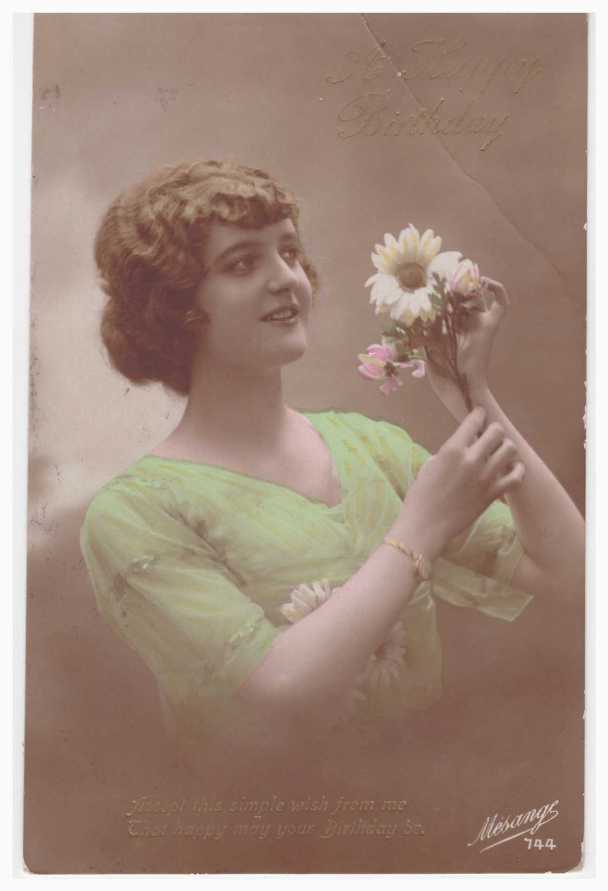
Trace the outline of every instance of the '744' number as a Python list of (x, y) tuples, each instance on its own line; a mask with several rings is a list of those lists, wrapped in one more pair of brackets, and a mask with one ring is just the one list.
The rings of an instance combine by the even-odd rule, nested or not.
[(543, 848), (547, 848), (553, 851), (557, 846), (552, 838), (543, 839), (537, 838), (533, 839), (525, 836), (524, 840), (528, 846), (528, 850), (531, 850), (532, 848), (542, 850)]

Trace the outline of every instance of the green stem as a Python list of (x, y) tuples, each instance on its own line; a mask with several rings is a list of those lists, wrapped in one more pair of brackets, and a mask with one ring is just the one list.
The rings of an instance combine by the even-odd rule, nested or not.
[(455, 380), (462, 394), (467, 412), (471, 412), (473, 407), (467, 379), (465, 374), (461, 374), (458, 367), (458, 348), (457, 333), (454, 329), (451, 314), (446, 311), (445, 316), (446, 325), (449, 336), (449, 344), (452, 348), (453, 357), (452, 368)]

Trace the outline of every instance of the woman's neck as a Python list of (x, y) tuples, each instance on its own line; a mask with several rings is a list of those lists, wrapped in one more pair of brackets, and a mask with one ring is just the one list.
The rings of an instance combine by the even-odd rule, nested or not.
[(293, 413), (284, 402), (281, 372), (280, 367), (259, 375), (252, 374), (251, 370), (217, 366), (203, 371), (196, 369), (184, 414), (175, 432), (189, 441), (204, 441), (214, 444), (229, 443), (238, 445), (238, 450), (270, 449), (278, 445)]

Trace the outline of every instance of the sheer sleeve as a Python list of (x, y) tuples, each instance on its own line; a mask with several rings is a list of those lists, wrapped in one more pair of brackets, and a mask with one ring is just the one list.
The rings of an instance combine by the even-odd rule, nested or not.
[(208, 542), (182, 520), (174, 507), (170, 489), (164, 483), (124, 476), (100, 490), (90, 504), (80, 534), (80, 547), (91, 579), (99, 611), (121, 637), (136, 651), (157, 679), (162, 694), (175, 710), (204, 725), (219, 723), (229, 708), (229, 700), (244, 680), (261, 661), (280, 630), (268, 621), (262, 608), (241, 591)]
[[(510, 508), (500, 500), (495, 500), (468, 529), (449, 542), (441, 557), (435, 563), (433, 575), (433, 594), (455, 606), (476, 608), (487, 615), (509, 621), (516, 619), (533, 599), (532, 595), (512, 587), (511, 583), (515, 569), (523, 553)], [(430, 456), (430, 452), (414, 441), (405, 430), (388, 422), (376, 421), (375, 441), (385, 472), (402, 500), (423, 464)]]

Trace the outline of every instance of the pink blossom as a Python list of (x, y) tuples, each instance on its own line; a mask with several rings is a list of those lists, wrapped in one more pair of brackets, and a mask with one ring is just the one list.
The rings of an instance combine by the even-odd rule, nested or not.
[(412, 376), (418, 378), (424, 377), (426, 372), (426, 366), (424, 361), (419, 359), (415, 359), (404, 363), (400, 363), (402, 367), (415, 368), (412, 372)]
[(381, 360), (385, 362), (395, 362), (396, 354), (394, 346), (388, 343), (386, 344), (371, 344), (366, 351), (367, 355)]
[(383, 381), (380, 389), (385, 395), (389, 395), (404, 384), (399, 377), (399, 371), (403, 368), (413, 368), (412, 376), (421, 377), (425, 375), (425, 362), (419, 359), (415, 359), (405, 362), (396, 361), (396, 350), (392, 344), (371, 344), (365, 354), (359, 354), (360, 364), (357, 369), (361, 375), (371, 380)]
[(380, 387), (381, 392), (385, 395), (389, 395), (403, 385), (403, 382), (395, 375), (393, 375), (387, 378), (385, 381)]
[(358, 366), (358, 370), (364, 377), (374, 380), (379, 380), (385, 378), (390, 372), (390, 366), (395, 364), (395, 352), (393, 346), (386, 344), (373, 344), (368, 347), (366, 354), (360, 354), (359, 358), (362, 364)]
[(386, 371), (385, 367), (368, 364), (363, 363), (359, 365), (357, 369), (361, 375), (371, 380), (378, 380), (383, 379), (386, 375)]

